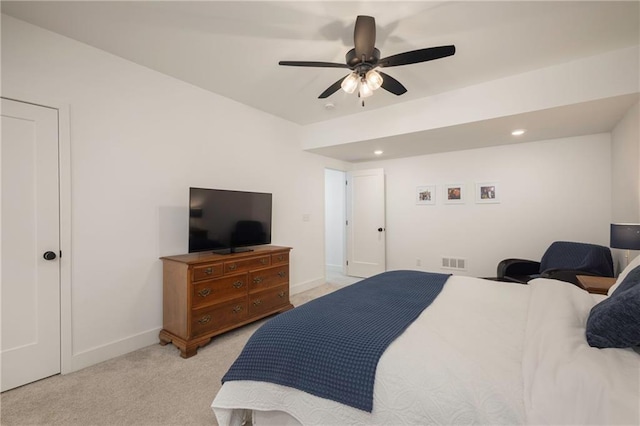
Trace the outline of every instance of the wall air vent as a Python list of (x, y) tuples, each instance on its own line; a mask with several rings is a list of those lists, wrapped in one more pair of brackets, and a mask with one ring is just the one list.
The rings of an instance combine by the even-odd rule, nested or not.
[(461, 258), (447, 257), (441, 257), (441, 265), (442, 269), (462, 270), (466, 270), (466, 259)]

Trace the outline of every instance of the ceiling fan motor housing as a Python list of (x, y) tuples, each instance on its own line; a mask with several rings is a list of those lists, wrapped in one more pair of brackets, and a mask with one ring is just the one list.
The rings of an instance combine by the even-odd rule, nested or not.
[(348, 51), (345, 56), (345, 60), (350, 69), (356, 71), (360, 74), (365, 73), (369, 70), (375, 67), (378, 62), (380, 58), (380, 50), (375, 47), (370, 55), (358, 58), (354, 48)]

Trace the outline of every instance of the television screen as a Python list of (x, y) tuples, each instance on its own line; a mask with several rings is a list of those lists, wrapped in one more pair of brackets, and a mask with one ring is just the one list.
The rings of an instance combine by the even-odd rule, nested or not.
[(190, 188), (189, 211), (189, 252), (211, 251), (222, 254), (248, 250), (237, 248), (271, 243), (272, 193), (263, 193), (197, 188)]

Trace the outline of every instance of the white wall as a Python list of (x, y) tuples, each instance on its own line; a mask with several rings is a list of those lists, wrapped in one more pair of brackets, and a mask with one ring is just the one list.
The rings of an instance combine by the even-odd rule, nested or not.
[[(612, 223), (640, 223), (640, 106), (636, 103), (616, 126), (612, 132)], [(618, 271), (625, 266), (624, 262), (625, 250), (613, 249)], [(630, 258), (637, 256), (640, 252), (630, 252)]]
[(631, 108), (617, 125), (612, 132), (612, 221), (617, 222), (640, 222), (640, 134), (639, 130), (640, 124), (640, 108), (638, 104)]
[[(608, 246), (609, 224), (611, 213), (611, 189), (610, 134), (593, 135), (423, 156), (410, 158), (356, 164), (357, 169), (383, 167), (386, 175), (387, 235), (387, 269), (419, 269), (437, 272), (446, 272), (440, 268), (440, 256), (467, 258), (467, 270), (459, 274), (477, 276), (495, 276), (497, 263), (503, 258), (518, 257), (539, 260), (545, 249), (555, 240), (567, 240), (589, 242)], [(474, 182), (499, 181), (501, 204), (476, 204), (473, 196)], [(466, 205), (443, 205), (442, 184), (465, 183), (468, 189)], [(415, 205), (415, 187), (429, 184), (438, 184), (437, 205)], [(420, 259), (422, 266), (416, 267), (416, 259)]]
[[(3, 15), (2, 20), (2, 95), (24, 100), (49, 99), (69, 105), (71, 153), (71, 253), (67, 247), (65, 262), (71, 262), (71, 358), (66, 367), (72, 370), (157, 342), (157, 334), (162, 324), (162, 280), (160, 256), (187, 252), (188, 186), (273, 192), (273, 244), (293, 246), (291, 261), (292, 292), (324, 282), (324, 207), (323, 200), (325, 167), (346, 168), (343, 163), (301, 151), (298, 126), (77, 42)], [(308, 223), (301, 220), (304, 214), (310, 215)]]
[(342, 272), (344, 263), (345, 227), (346, 213), (345, 208), (346, 204), (345, 183), (346, 177), (345, 172), (331, 169), (326, 169), (325, 174), (325, 261), (327, 268)]

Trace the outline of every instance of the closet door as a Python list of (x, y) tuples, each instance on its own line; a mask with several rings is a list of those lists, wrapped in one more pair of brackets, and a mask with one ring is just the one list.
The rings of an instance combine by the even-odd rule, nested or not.
[(58, 110), (10, 100), (2, 99), (1, 191), (2, 195), (1, 220), (1, 370), (1, 390), (3, 391), (56, 374), (60, 373), (60, 250), (58, 128)]

